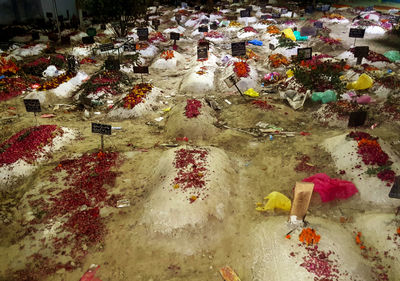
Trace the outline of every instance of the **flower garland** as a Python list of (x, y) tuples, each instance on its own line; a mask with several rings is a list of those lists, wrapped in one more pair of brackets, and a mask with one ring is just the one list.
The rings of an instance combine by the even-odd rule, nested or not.
[(142, 83), (134, 86), (134, 87), (130, 92), (129, 94), (125, 96), (123, 100), (124, 102), (124, 108), (131, 109), (135, 107), (138, 103), (144, 102), (144, 99), (149, 92), (151, 92), (153, 86), (150, 84), (146, 83)]
[(258, 31), (252, 27), (251, 26), (247, 26), (243, 28), (244, 32), (249, 32), (258, 33)]
[(6, 60), (5, 58), (1, 57), (0, 60), (0, 75), (7, 74), (16, 74), (19, 69), (14, 62), (10, 59), (11, 60)]
[(270, 34), (280, 34), (280, 31), (278, 27), (274, 25), (271, 25), (267, 27), (267, 32)]
[(394, 182), (395, 178), (395, 174), (390, 167), (392, 163), (389, 159), (388, 154), (383, 151), (379, 143), (377, 142), (378, 138), (373, 137), (367, 133), (361, 132), (352, 132), (346, 136), (353, 139), (358, 142), (358, 148), (357, 153), (362, 157), (362, 161), (367, 165), (377, 165), (379, 168), (372, 168), (368, 169), (367, 174), (377, 174), (377, 177), (383, 181), (388, 181), (387, 185), (390, 186), (389, 182), (390, 183)]
[(233, 71), (236, 73), (237, 77), (248, 77), (250, 72), (250, 68), (247, 62), (245, 61), (240, 61), (238, 62), (234, 62), (234, 66)]
[(160, 56), (160, 57), (166, 59), (164, 60), (168, 60), (174, 58), (174, 52), (171, 50), (166, 50), (162, 52)]
[(215, 31), (208, 31), (210, 32), (206, 32), (205, 37), (212, 38), (223, 38), (223, 34), (219, 32)]
[(345, 17), (339, 14), (333, 13), (324, 17), (327, 17), (325, 18), (334, 19), (341, 20), (345, 19)]
[(55, 125), (39, 125), (41, 126), (31, 127), (23, 130), (14, 135), (6, 141), (0, 145), (0, 166), (11, 164), (21, 159), (31, 164), (40, 154), (43, 150), (42, 148), (47, 145), (51, 144), (53, 139), (57, 136), (64, 134), (61, 128)]
[(187, 104), (185, 108), (185, 114), (187, 118), (192, 118), (196, 117), (201, 114), (200, 113), (199, 109), (203, 106), (202, 105), (200, 101), (195, 99), (188, 99), (187, 102)]
[(234, 27), (239, 28), (243, 26), (239, 23), (240, 22), (235, 21), (230, 21), (229, 26), (230, 27)]
[(314, 229), (308, 228), (304, 228), (299, 236), (299, 241), (307, 244), (307, 246), (319, 243), (321, 236), (316, 234), (316, 232)]
[(273, 54), (269, 56), (270, 63), (274, 68), (278, 67), (282, 65), (288, 66), (290, 63), (289, 61), (284, 55), (280, 54)]
[(75, 73), (65, 73), (51, 79), (51, 80), (45, 82), (41, 85), (39, 86), (38, 91), (43, 91), (52, 89), (56, 88), (61, 84), (68, 81), (75, 76)]
[(83, 58), (80, 62), (80, 64), (85, 64), (89, 63), (94, 64), (97, 62), (95, 59), (89, 58)]

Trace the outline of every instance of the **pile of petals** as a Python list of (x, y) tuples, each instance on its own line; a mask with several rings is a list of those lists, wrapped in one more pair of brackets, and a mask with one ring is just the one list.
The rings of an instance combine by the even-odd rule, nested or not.
[(359, 106), (355, 103), (347, 100), (339, 100), (335, 102), (326, 103), (327, 115), (326, 117), (331, 117), (331, 114), (337, 114), (339, 118), (340, 117), (348, 117), (348, 116), (350, 112), (354, 112), (359, 110)]
[(151, 43), (158, 41), (162, 42), (166, 42), (167, 40), (163, 35), (161, 32), (153, 32), (155, 33), (151, 33), (148, 40)]
[(10, 59), (11, 60), (6, 60), (5, 58), (1, 57), (0, 60), (0, 75), (6, 74), (16, 74), (19, 69), (14, 62)]
[(62, 68), (65, 64), (66, 63), (66, 59), (63, 55), (59, 54), (55, 54), (57, 55), (51, 55), (47, 57), (40, 57), (37, 59), (31, 62), (27, 63), (22, 66), (22, 70), (27, 73), (32, 75), (41, 76), (43, 71), (50, 65), (55, 65), (58, 69)]
[(390, 183), (394, 182), (395, 178), (395, 174), (390, 167), (392, 163), (389, 159), (388, 154), (384, 152), (378, 142), (378, 138), (373, 137), (367, 133), (363, 132), (359, 132), (355, 131), (346, 136), (358, 141), (358, 149), (357, 153), (362, 157), (362, 161), (367, 165), (376, 165), (382, 168), (374, 169), (377, 173), (377, 177), (384, 181), (388, 181), (387, 185), (390, 186), (389, 182)]
[(310, 228), (304, 228), (300, 234), (299, 237), (299, 241), (307, 244), (307, 246), (315, 244), (318, 244), (320, 240), (320, 235), (317, 235), (315, 230)]
[(117, 70), (109, 70), (105, 71), (101, 71), (92, 76), (86, 83), (82, 85), (83, 90), (82, 95), (87, 96), (92, 95), (97, 96), (101, 93), (105, 93), (113, 95), (117, 95), (121, 92), (120, 83), (127, 85), (130, 83), (127, 75)]
[(310, 177), (303, 179), (303, 182), (310, 182), (314, 183), (314, 191), (319, 193), (322, 202), (328, 202), (337, 199), (345, 199), (349, 198), (358, 192), (356, 186), (351, 182), (335, 178), (331, 178), (327, 175), (323, 173), (319, 173)]
[[(83, 245), (92, 246), (97, 244), (103, 241), (106, 230), (104, 222), (100, 215), (100, 209), (107, 206), (116, 207), (116, 201), (120, 199), (120, 195), (110, 195), (108, 189), (114, 186), (118, 173), (110, 170), (117, 165), (118, 153), (116, 152), (105, 153), (101, 151), (97, 153), (85, 154), (78, 158), (63, 160), (55, 167), (54, 172), (50, 177), (50, 181), (56, 184), (65, 187), (60, 191), (53, 188), (46, 191), (47, 200), (39, 199), (29, 201), (30, 205), (36, 209), (42, 210), (44, 215), (36, 218), (30, 222), (34, 229), (37, 230), (35, 226), (55, 220), (61, 222), (60, 228), (65, 234), (52, 238), (53, 254), (58, 255), (65, 255), (65, 249), (69, 247), (73, 248), (66, 254), (79, 262), (88, 252), (83, 249)], [(62, 178), (62, 183), (57, 182)]]
[(80, 62), (80, 64), (94, 63), (93, 64), (97, 62), (95, 59), (89, 58), (83, 58)]
[(256, 100), (252, 101), (253, 102), (251, 103), (255, 106), (264, 110), (272, 110), (276, 107), (272, 105), (267, 103), (267, 101), (263, 100)]
[(4, 101), (12, 98), (21, 94), (27, 88), (27, 84), (22, 78), (18, 77), (12, 77), (10, 78), (4, 78), (0, 80), (0, 101)]
[[(335, 253), (331, 251), (325, 252), (318, 248), (318, 244), (313, 246), (306, 246), (307, 253), (308, 255), (303, 257), (303, 262), (299, 265), (304, 268), (309, 272), (316, 276), (311, 280), (318, 281), (337, 281), (341, 280), (339, 274), (338, 262), (336, 258), (330, 259), (330, 256)], [(348, 273), (344, 273), (343, 275), (348, 275)], [(290, 255), (294, 256), (294, 253)]]
[(247, 77), (249, 76), (250, 68), (247, 62), (243, 61), (239, 61), (241, 62), (234, 62), (234, 66), (233, 71), (236, 73), (237, 77)]
[(271, 25), (267, 27), (267, 32), (270, 34), (280, 34), (280, 31), (278, 27), (274, 25)]
[(187, 102), (187, 104), (185, 108), (185, 114), (187, 118), (192, 118), (196, 117), (201, 114), (200, 113), (199, 109), (203, 106), (202, 105), (200, 101), (195, 99), (188, 99)]
[(251, 26), (247, 26), (243, 28), (244, 32), (249, 32), (258, 33), (258, 31), (252, 27)]
[(165, 59), (166, 60), (174, 58), (174, 52), (171, 50), (166, 50), (162, 52), (160, 56), (160, 57)]
[(319, 37), (321, 41), (330, 45), (339, 45), (341, 44), (341, 40), (340, 39), (336, 39), (328, 37), (321, 36)]
[(131, 109), (135, 107), (138, 103), (144, 102), (144, 99), (148, 93), (152, 91), (152, 85), (147, 83), (142, 83), (134, 86), (134, 87), (130, 92), (129, 94), (125, 96), (123, 100), (124, 104), (123, 103), (124, 108)]
[[(375, 52), (371, 50), (369, 50), (368, 57), (367, 55), (366, 59), (372, 62), (376, 62), (381, 61), (386, 62), (390, 62), (390, 60), (388, 58), (381, 54)], [(355, 52), (355, 48), (351, 48), (349, 51), (353, 53)]]
[(238, 22), (234, 21), (230, 21), (229, 26), (230, 27), (241, 27), (242, 25)]
[(182, 149), (175, 151), (174, 167), (178, 170), (175, 178), (173, 182), (175, 189), (187, 190), (193, 194), (189, 199), (190, 203), (192, 203), (198, 198), (199, 198), (206, 185), (205, 176), (207, 172), (206, 163), (208, 152), (206, 149)]
[(61, 84), (68, 81), (75, 76), (75, 73), (65, 73), (58, 76), (54, 77), (50, 80), (43, 83), (38, 89), (38, 91), (43, 91), (52, 89), (56, 88)]
[(36, 160), (43, 151), (43, 147), (47, 145), (51, 145), (54, 138), (59, 135), (64, 134), (61, 128), (55, 125), (41, 125), (39, 126), (31, 127), (23, 130), (17, 133), (7, 140), (0, 145), (0, 166), (14, 163), (20, 159), (25, 161), (31, 163)]
[(345, 17), (339, 14), (332, 13), (332, 14), (325, 16), (326, 18), (333, 19), (341, 20), (345, 19)]
[(288, 66), (290, 64), (289, 60), (283, 55), (281, 54), (273, 54), (269, 56), (269, 58), (270, 62), (273, 67), (278, 67), (282, 65)]
[(205, 37), (212, 38), (223, 38), (223, 34), (219, 32), (215, 31), (210, 31), (205, 33)]
[(148, 48), (149, 46), (150, 45), (146, 42), (140, 42), (136, 44), (136, 50), (144, 50)]

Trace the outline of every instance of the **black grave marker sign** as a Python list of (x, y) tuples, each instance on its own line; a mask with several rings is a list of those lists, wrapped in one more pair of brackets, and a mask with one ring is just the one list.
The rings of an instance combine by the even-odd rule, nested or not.
[(179, 40), (180, 38), (180, 34), (175, 32), (171, 32), (170, 35), (170, 39), (173, 40)]
[(284, 8), (283, 7), (280, 11), (281, 14), (284, 14), (288, 13), (288, 9)]
[(208, 59), (208, 51), (207, 47), (203, 47), (205, 46), (201, 47), (198, 47), (197, 50), (197, 56), (198, 60), (201, 59)]
[(232, 56), (242, 56), (246, 55), (246, 43), (244, 42), (238, 42), (236, 43), (231, 43)]
[(105, 62), (105, 66), (106, 70), (118, 70), (120, 69), (120, 65), (119, 60), (110, 56), (110, 57), (107, 58)]
[(318, 29), (322, 29), (323, 27), (323, 22), (317, 21), (315, 22), (314, 23), (314, 27)]
[(364, 38), (365, 33), (365, 29), (350, 28), (349, 35), (349, 37), (354, 38)]
[(360, 57), (364, 58), (368, 56), (369, 50), (369, 46), (356, 46), (354, 49), (354, 57), (358, 58)]
[(125, 52), (132, 52), (136, 51), (136, 44), (134, 43), (125, 43), (123, 46)]
[(315, 27), (311, 26), (305, 26), (301, 27), (300, 31), (300, 35), (303, 36), (315, 36), (317, 33), (317, 31)]
[(113, 43), (104, 43), (106, 44), (101, 44), (100, 47), (100, 51), (103, 52), (111, 50), (115, 49), (114, 48), (114, 47)]
[(93, 36), (84, 36), (86, 37), (82, 37), (82, 43), (85, 44), (91, 44), (95, 43), (94, 38)]
[(298, 48), (297, 51), (297, 56), (298, 60), (310, 60), (312, 57), (312, 48)]
[(149, 36), (148, 29), (149, 28), (138, 28), (137, 30), (137, 34), (138, 36), (140, 41), (144, 41), (148, 40), (148, 34)]
[(241, 18), (246, 17), (250, 17), (250, 11), (248, 10), (241, 10), (240, 13), (240, 17), (243, 17)]
[(79, 66), (79, 64), (78, 64), (76, 59), (75, 56), (71, 55), (70, 54), (67, 58), (68, 70), (68, 72), (72, 73), (76, 72)]
[(93, 133), (95, 133), (105, 135), (111, 135), (112, 126), (110, 125), (95, 123), (91, 123), (92, 134)]
[(351, 112), (350, 115), (348, 125), (348, 127), (356, 127), (364, 125), (365, 122), (367, 118), (367, 112), (365, 111), (358, 111), (356, 112)]
[(24, 104), (27, 112), (32, 112), (36, 113), (37, 112), (41, 112), (41, 108), (40, 101), (37, 99), (24, 99)]
[(158, 19), (153, 19), (152, 21), (152, 25), (155, 26), (159, 26), (160, 24), (160, 20)]
[(201, 32), (199, 33), (204, 32), (208, 32), (208, 26), (201, 26), (198, 28), (198, 32)]
[(210, 25), (210, 29), (213, 30), (217, 30), (218, 28), (218, 24), (214, 22)]
[(281, 14), (279, 13), (272, 13), (272, 18), (280, 18), (281, 16)]
[(148, 66), (135, 66), (134, 68), (133, 66), (134, 73), (143, 74), (147, 74), (149, 73), (149, 69)]
[(326, 12), (330, 10), (330, 5), (328, 4), (324, 5), (322, 5), (321, 10), (322, 12)]
[(400, 176), (396, 176), (398, 177), (395, 177), (395, 181), (390, 191), (389, 196), (391, 198), (395, 198), (400, 199)]

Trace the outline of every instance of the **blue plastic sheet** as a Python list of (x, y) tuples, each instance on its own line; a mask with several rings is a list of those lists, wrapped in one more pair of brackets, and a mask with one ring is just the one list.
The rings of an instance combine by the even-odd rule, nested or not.
[(263, 42), (258, 40), (250, 40), (252, 41), (248, 41), (248, 43), (259, 46), (262, 46), (263, 44)]

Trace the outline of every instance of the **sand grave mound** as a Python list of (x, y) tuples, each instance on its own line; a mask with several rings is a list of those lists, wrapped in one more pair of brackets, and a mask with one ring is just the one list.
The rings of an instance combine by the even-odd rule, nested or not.
[[(159, 163), (155, 167), (153, 172), (154, 176), (149, 183), (153, 190), (145, 204), (142, 223), (147, 224), (152, 231), (166, 234), (181, 230), (187, 231), (195, 227), (197, 231), (203, 228), (212, 218), (223, 221), (228, 208), (228, 202), (230, 193), (230, 189), (233, 185), (232, 178), (233, 172), (230, 161), (225, 153), (220, 149), (211, 147), (197, 148), (185, 146), (166, 151), (161, 155)], [(190, 187), (185, 188), (185, 183), (177, 184), (181, 186), (176, 188), (175, 178), (180, 177), (179, 173), (189, 171), (196, 167), (198, 169), (203, 167), (201, 179), (205, 182), (202, 187)], [(177, 158), (182, 153), (192, 153), (195, 160), (195, 165), (189, 165), (184, 171), (176, 166), (179, 161)], [(197, 196), (196, 200), (191, 202), (190, 197)], [(199, 154), (205, 154), (203, 158)]]
[(209, 139), (214, 136), (219, 132), (219, 129), (214, 126), (213, 123), (216, 122), (216, 118), (212, 116), (213, 110), (202, 100), (202, 105), (199, 110), (200, 114), (196, 117), (190, 118), (186, 117), (185, 112), (186, 102), (173, 107), (169, 114), (167, 119), (165, 128), (167, 136), (174, 139), (180, 137), (178, 138), (186, 137), (193, 141), (198, 139), (203, 140)]

